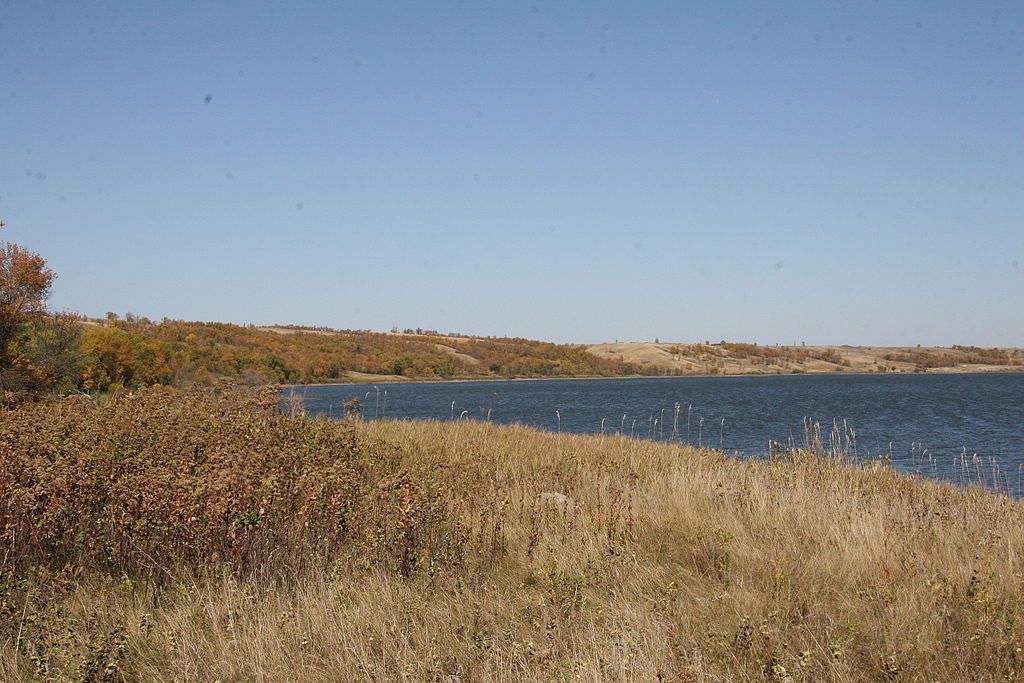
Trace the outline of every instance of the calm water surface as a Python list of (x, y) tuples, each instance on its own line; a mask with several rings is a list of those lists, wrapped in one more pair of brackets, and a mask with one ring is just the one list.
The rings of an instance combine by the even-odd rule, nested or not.
[(487, 419), (499, 423), (519, 423), (554, 431), (593, 433), (604, 432), (711, 446), (745, 457), (764, 457), (770, 440), (802, 447), (806, 439), (805, 418), (821, 424), (823, 445), (828, 448), (833, 425), (837, 427), (842, 445), (862, 458), (889, 457), (898, 469), (959, 481), (983, 479), (985, 484), (998, 477), (1003, 488), (1018, 494), (1024, 469), (1024, 373), (946, 375), (860, 375), (502, 381), (297, 387), (285, 390), (303, 396), (306, 410), (338, 418), (345, 402), (358, 397), (366, 419)]

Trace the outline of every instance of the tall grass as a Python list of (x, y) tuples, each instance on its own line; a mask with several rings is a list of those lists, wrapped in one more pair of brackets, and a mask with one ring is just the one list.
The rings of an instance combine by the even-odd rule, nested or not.
[(0, 415), (0, 573), (0, 679), (141, 680), (729, 681), (1016, 680), (1022, 671), (1024, 505), (1009, 498), (901, 475), (884, 466), (788, 451), (769, 461), (745, 462), (711, 451), (618, 436), (556, 434), (473, 421), (336, 423), (281, 413), (268, 395), (212, 394), (152, 389), (97, 405), (80, 398)]

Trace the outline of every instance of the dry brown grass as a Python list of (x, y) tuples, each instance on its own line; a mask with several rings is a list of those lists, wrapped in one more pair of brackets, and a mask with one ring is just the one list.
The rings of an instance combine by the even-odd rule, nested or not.
[[(303, 418), (271, 417), (262, 409), (228, 411), (226, 428), (217, 429), (217, 402), (187, 397), (208, 423), (199, 431), (180, 420), (162, 431), (122, 428), (126, 405), (84, 408), (62, 443), (83, 432), (105, 453), (112, 443), (157, 468), (167, 443), (208, 439), (237, 454), (239, 485), (246, 489), (246, 461), (273, 450), (281, 467), (258, 469), (258, 480), (313, 471), (287, 455), (290, 448), (323, 467), (334, 452), (358, 478), (342, 477), (352, 520), (341, 530), (320, 521), (317, 533), (332, 542), (302, 543), (283, 506), (266, 526), (249, 529), (267, 544), (260, 555), (231, 553), (230, 522), (203, 537), (218, 557), (163, 555), (159, 571), (141, 554), (128, 552), (116, 562), (86, 555), (54, 557), (54, 550), (16, 537), (4, 564), (0, 640), (0, 678), (65, 680), (376, 681), (736, 681), (1000, 681), (1022, 676), (1024, 511), (1021, 503), (987, 493), (910, 479), (881, 466), (860, 467), (803, 455), (766, 462), (743, 462), (710, 452), (617, 437), (559, 435), (477, 423), (384, 422), (347, 427)], [(6, 415), (0, 450), (0, 500), (10, 501), (14, 443), (24, 458), (54, 459), (54, 431), (63, 419), (41, 409), (30, 417)], [(324, 520), (337, 518), (329, 495), (298, 496)], [(49, 429), (46, 437), (12, 436), (10, 420), (23, 427), (32, 419)], [(133, 399), (174, 410), (182, 395), (158, 392)], [(72, 516), (60, 522), (68, 535), (93, 527)], [(183, 490), (203, 480), (201, 474), (181, 472)], [(271, 433), (246, 432), (247, 419)], [(147, 530), (133, 527), (132, 536), (145, 542)], [(14, 519), (7, 504), (0, 523)], [(121, 440), (96, 440), (100, 432)]]

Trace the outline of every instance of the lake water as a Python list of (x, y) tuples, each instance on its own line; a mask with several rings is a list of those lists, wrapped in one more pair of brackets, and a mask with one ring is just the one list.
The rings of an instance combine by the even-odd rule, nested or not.
[(743, 457), (765, 457), (773, 440), (783, 447), (813, 445), (862, 458), (890, 457), (895, 468), (960, 482), (976, 481), (990, 485), (998, 478), (1000, 487), (1019, 496), (1024, 470), (1024, 373), (944, 375), (847, 375), (453, 382), (295, 387), (284, 392), (303, 396), (306, 411), (340, 418), (345, 401), (357, 397), (362, 404), (364, 418), (457, 420), (468, 419), (524, 424), (553, 431), (596, 433), (603, 432), (715, 447)]

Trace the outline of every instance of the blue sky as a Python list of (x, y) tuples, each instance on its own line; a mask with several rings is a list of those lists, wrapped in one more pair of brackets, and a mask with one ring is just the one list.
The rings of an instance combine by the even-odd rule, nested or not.
[(571, 341), (719, 339), (791, 343), (1024, 345), (1024, 4), (987, 2), (855, 3), (278, 3), (34, 2), (0, 0), (0, 216), (8, 225), (3, 236), (42, 253), (59, 275), (51, 305), (93, 315), (129, 311), (153, 317), (383, 329), (412, 327)]

